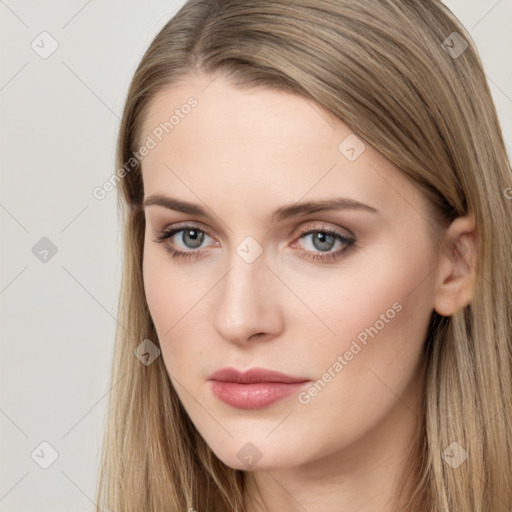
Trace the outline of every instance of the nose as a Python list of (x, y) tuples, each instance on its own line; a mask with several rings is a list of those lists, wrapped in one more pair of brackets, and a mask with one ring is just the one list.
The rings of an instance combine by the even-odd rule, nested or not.
[(279, 304), (279, 292), (278, 287), (282, 285), (272, 272), (268, 269), (262, 255), (252, 263), (247, 263), (235, 254), (231, 262), (231, 268), (218, 287), (219, 298), (215, 312), (214, 327), (222, 338), (233, 344), (244, 345), (249, 341), (260, 339), (268, 340), (278, 335), (283, 330), (283, 321), (282, 310)]

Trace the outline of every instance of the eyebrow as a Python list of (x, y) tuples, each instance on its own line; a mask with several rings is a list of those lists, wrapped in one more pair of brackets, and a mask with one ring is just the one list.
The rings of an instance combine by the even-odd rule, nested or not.
[[(333, 198), (317, 200), (291, 204), (279, 208), (273, 212), (272, 218), (275, 223), (291, 217), (310, 214), (324, 211), (337, 210), (360, 210), (369, 212), (379, 214), (378, 210), (373, 207), (353, 199), (344, 197), (337, 197)], [(207, 211), (202, 207), (198, 205), (159, 194), (155, 194), (150, 196), (143, 201), (143, 208), (153, 205), (157, 205), (169, 209), (192, 215), (201, 216), (206, 218), (210, 217)]]

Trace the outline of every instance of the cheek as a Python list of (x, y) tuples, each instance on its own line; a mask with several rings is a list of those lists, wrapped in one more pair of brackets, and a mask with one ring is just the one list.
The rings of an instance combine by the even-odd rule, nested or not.
[[(360, 339), (364, 341), (365, 335), (370, 338), (370, 331), (375, 333), (375, 328), (381, 333), (394, 330), (395, 334), (402, 329), (413, 332), (420, 332), (422, 316), (429, 318), (433, 305), (434, 290), (433, 285), (434, 274), (430, 254), (426, 246), (425, 240), (419, 239), (414, 245), (402, 243), (398, 240), (388, 244), (374, 247), (354, 257), (338, 269), (334, 269), (321, 278), (316, 277), (305, 279), (299, 276), (288, 276), (290, 282), (295, 279), (294, 289), (305, 301), (317, 318), (296, 315), (295, 322), (305, 324), (308, 317), (322, 329), (321, 344), (327, 347), (337, 338), (342, 345), (361, 334)], [(331, 328), (331, 334), (319, 324), (318, 318)], [(308, 335), (302, 337), (307, 343)]]
[(159, 333), (163, 327), (164, 320), (169, 313), (169, 303), (172, 298), (172, 289), (170, 281), (170, 277), (164, 270), (166, 265), (162, 265), (162, 258), (157, 254), (158, 250), (150, 247), (151, 241), (146, 241), (144, 249), (143, 270), (143, 280), (146, 299), (152, 318), (156, 328)]
[(318, 408), (328, 407), (332, 400), (343, 401), (345, 412), (352, 410), (352, 419), (362, 414), (361, 403), (374, 404), (365, 410), (370, 414), (379, 414), (396, 402), (396, 396), (400, 396), (414, 377), (421, 359), (427, 327), (431, 316), (435, 281), (425, 243), (418, 242), (405, 258), (404, 252), (394, 249), (380, 252), (379, 258), (372, 257), (342, 278), (343, 286), (332, 286), (323, 289), (322, 303), (325, 307), (318, 306), (318, 311), (323, 310), (322, 318), (336, 334), (320, 339), (312, 351), (306, 340), (303, 349), (314, 355), (315, 376), (322, 380), (317, 387), (319, 391), (311, 390), (316, 399)]
[(298, 398), (298, 411), (304, 426), (291, 433), (283, 443), (299, 443), (306, 430), (321, 432), (325, 440), (311, 448), (320, 454), (349, 444), (371, 432), (380, 424), (399, 412), (407, 416), (417, 409), (417, 395), (420, 375), (418, 371), (421, 362), (425, 335), (431, 313), (431, 297), (434, 279), (428, 278), (428, 262), (420, 253), (404, 255), (390, 253), (387, 262), (374, 258), (366, 273), (354, 268), (350, 279), (346, 274), (342, 280), (348, 287), (335, 286), (323, 288), (322, 300), (315, 303), (322, 313), (322, 319), (335, 331), (335, 335), (326, 335), (312, 343), (314, 328), (297, 317), (296, 333), (303, 342), (293, 353), (308, 353), (308, 366), (315, 381)]
[(179, 271), (173, 270), (172, 257), (162, 246), (153, 247), (151, 241), (146, 241), (143, 264), (143, 279), (146, 299), (153, 323), (159, 338), (162, 350), (162, 355), (165, 362), (169, 346), (166, 340), (173, 335), (180, 326), (179, 319), (185, 317), (192, 294), (193, 286), (188, 286), (184, 283), (180, 283)]
[(152, 241), (146, 241), (143, 264), (143, 278), (146, 300), (160, 343), (164, 362), (170, 374), (178, 376), (191, 360), (200, 361), (200, 345), (192, 342), (196, 330), (204, 326), (205, 315), (202, 309), (205, 297), (213, 282), (209, 284), (209, 276), (198, 277), (196, 272), (187, 270), (186, 264), (182, 266), (171, 261), (172, 257), (162, 246), (151, 247)]
[(157, 244), (147, 238), (144, 249), (143, 273), (144, 288), (147, 302), (155, 326), (159, 334), (166, 334), (181, 319), (204, 292), (201, 287), (201, 283), (194, 277), (195, 273), (185, 265), (173, 261), (173, 256), (165, 250), (164, 246)]

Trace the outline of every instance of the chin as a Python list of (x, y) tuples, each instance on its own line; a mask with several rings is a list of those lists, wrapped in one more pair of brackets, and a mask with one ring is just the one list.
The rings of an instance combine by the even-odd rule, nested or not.
[[(221, 447), (210, 447), (217, 457), (227, 466), (234, 469), (246, 471), (256, 471), (280, 469), (295, 466), (304, 462), (297, 459), (297, 450), (293, 450), (294, 453), (289, 453), (267, 443), (267, 446), (261, 446), (265, 443), (259, 443), (256, 439), (255, 442), (243, 442), (233, 441), (228, 445), (225, 444)], [(228, 452), (227, 445), (231, 448)]]

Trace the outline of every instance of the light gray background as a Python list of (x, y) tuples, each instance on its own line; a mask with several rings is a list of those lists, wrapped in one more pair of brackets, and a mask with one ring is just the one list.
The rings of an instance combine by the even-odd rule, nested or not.
[[(114, 150), (120, 117), (129, 81), (148, 43), (184, 1), (86, 0), (34, 2), (0, 0), (0, 37), (1, 59), (0, 86), (1, 174), (0, 201), (1, 249), (0, 294), (2, 345), (0, 399), (0, 511), (93, 511), (100, 443), (109, 388), (109, 372), (116, 322), (117, 297), (121, 270), (120, 233), (117, 219), (115, 190), (100, 202), (91, 193), (115, 171)], [(469, 30), (479, 48), (511, 155), (512, 141), (512, 0), (447, 0), (447, 4)], [(48, 31), (60, 46), (45, 60), (30, 47), (43, 31)], [(31, 249), (43, 237), (50, 238), (58, 252), (45, 263), (36, 258)], [(35, 448), (38, 461), (50, 460), (50, 449), (38, 446), (44, 441), (52, 444), (59, 456), (48, 469), (43, 469), (30, 457)]]

